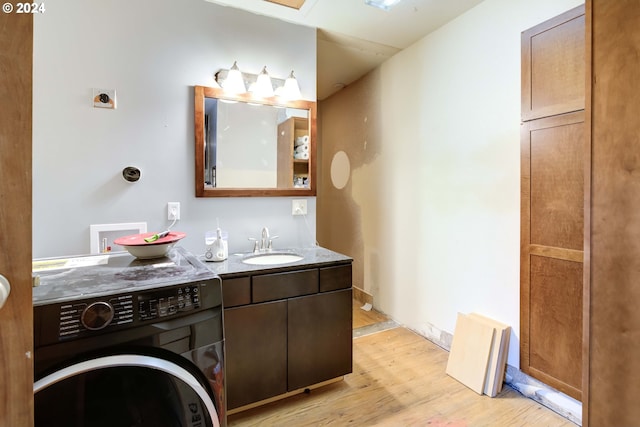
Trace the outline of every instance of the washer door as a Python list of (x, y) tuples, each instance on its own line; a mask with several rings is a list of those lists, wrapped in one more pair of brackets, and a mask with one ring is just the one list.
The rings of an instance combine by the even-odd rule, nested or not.
[(35, 426), (96, 427), (134, 426), (155, 427), (221, 427), (214, 404), (203, 382), (186, 369), (171, 361), (153, 356), (124, 354), (100, 357), (74, 364), (59, 370), (34, 382)]

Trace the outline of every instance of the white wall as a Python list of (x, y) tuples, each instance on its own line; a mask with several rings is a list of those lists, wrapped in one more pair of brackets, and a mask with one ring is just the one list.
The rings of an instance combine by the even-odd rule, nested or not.
[[(181, 202), (181, 219), (173, 229), (188, 233), (181, 245), (194, 253), (203, 253), (205, 230), (216, 228), (216, 218), (229, 235), (229, 251), (249, 251), (252, 247), (247, 237), (258, 237), (262, 227), (267, 226), (281, 238), (275, 242), (277, 247), (306, 246), (315, 241), (315, 198), (309, 198), (308, 228), (303, 217), (291, 217), (291, 198), (195, 198), (194, 173), (193, 85), (212, 85), (214, 71), (230, 67), (235, 59), (243, 71), (258, 73), (265, 64), (273, 76), (283, 78), (294, 68), (305, 99), (316, 100), (316, 40), (315, 29), (295, 25), (198, 0), (64, 0), (48, 6), (45, 14), (34, 16), (33, 160), (33, 257), (42, 257), (89, 253), (89, 224), (147, 221), (150, 232), (167, 227), (167, 201)], [(92, 88), (117, 89), (118, 109), (110, 110), (92, 108)], [(142, 179), (135, 184), (122, 180), (122, 168), (132, 165), (142, 169)]]
[[(221, 188), (276, 188), (278, 172), (278, 126), (277, 117), (279, 109), (270, 106), (258, 105), (252, 105), (248, 103), (232, 103), (218, 102), (216, 125), (217, 129), (215, 138), (216, 142), (216, 187)], [(254, 123), (254, 126), (247, 126), (246, 123)]]
[[(370, 108), (381, 118), (381, 153), (363, 167), (353, 170), (350, 186), (360, 219), (352, 222), (362, 224), (364, 247), (364, 289), (373, 294), (376, 306), (398, 321), (426, 336), (438, 340), (440, 331), (454, 332), (457, 312), (478, 312), (513, 326), (508, 364), (519, 367), (520, 131), (520, 35), (522, 31), (580, 4), (581, 0), (486, 0), (479, 5), (388, 60), (378, 70), (381, 89), (380, 104)], [(376, 182), (374, 195), (384, 201), (373, 200), (357, 188)], [(346, 145), (367, 147), (367, 141), (345, 141)], [(372, 215), (380, 219), (378, 223), (367, 225)]]

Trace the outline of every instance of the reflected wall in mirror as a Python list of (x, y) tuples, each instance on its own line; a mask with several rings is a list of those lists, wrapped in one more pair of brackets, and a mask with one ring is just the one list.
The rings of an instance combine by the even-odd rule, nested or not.
[(263, 196), (315, 196), (315, 183), (316, 155), (315, 149), (316, 117), (316, 103), (309, 101), (280, 102), (277, 98), (255, 100), (249, 95), (226, 95), (222, 89), (199, 86), (194, 86), (195, 109), (196, 197)]

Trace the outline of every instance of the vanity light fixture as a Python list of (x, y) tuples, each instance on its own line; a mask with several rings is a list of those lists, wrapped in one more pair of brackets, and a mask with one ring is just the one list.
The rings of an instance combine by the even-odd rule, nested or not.
[(258, 75), (257, 80), (253, 89), (253, 93), (257, 96), (261, 97), (266, 98), (274, 96), (274, 93), (272, 81), (266, 69), (266, 66), (264, 66), (262, 72)]
[(383, 10), (388, 11), (394, 6), (398, 4), (402, 0), (365, 0), (365, 4), (376, 7)]
[(292, 71), (286, 80), (271, 77), (264, 66), (260, 74), (252, 74), (240, 71), (235, 61), (233, 66), (230, 70), (222, 69), (215, 73), (215, 82), (226, 92), (230, 94), (237, 95), (249, 93), (253, 98), (269, 98), (276, 96), (281, 98), (286, 101), (292, 101), (301, 100), (302, 97), (299, 85)]
[(237, 65), (237, 61), (234, 61), (233, 65), (228, 72), (225, 80), (221, 85), (224, 90), (230, 93), (234, 94), (238, 94), (247, 92), (243, 76)]
[(297, 80), (294, 75), (293, 70), (292, 70), (288, 78), (285, 80), (283, 92), (283, 97), (288, 100), (296, 100), (301, 99), (301, 94), (299, 86)]

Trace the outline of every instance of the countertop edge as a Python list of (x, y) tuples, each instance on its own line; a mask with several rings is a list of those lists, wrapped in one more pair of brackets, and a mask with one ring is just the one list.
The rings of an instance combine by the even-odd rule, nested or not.
[(243, 263), (242, 260), (245, 256), (251, 256), (253, 253), (233, 254), (229, 255), (227, 260), (220, 262), (207, 261), (202, 257), (199, 258), (201, 262), (207, 266), (210, 270), (222, 278), (231, 278), (250, 275), (275, 273), (299, 270), (307, 268), (320, 268), (333, 265), (349, 264), (353, 262), (352, 258), (337, 252), (318, 246), (319, 247), (301, 248), (290, 248), (279, 250), (275, 250), (276, 253), (295, 253), (305, 256), (302, 260), (286, 264), (262, 265), (252, 265)]

